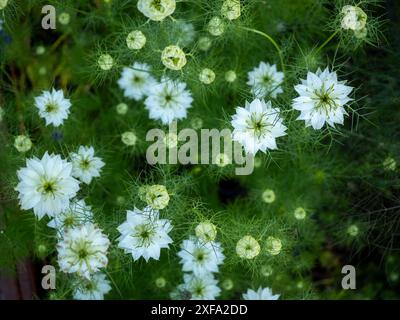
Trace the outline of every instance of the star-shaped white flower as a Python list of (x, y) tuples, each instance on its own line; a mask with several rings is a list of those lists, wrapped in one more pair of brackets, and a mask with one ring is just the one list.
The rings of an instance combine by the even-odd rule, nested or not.
[(222, 290), (218, 287), (218, 283), (212, 274), (204, 274), (200, 276), (197, 276), (193, 274), (184, 274), (184, 283), (178, 286), (178, 292), (182, 294), (188, 293), (188, 299), (193, 300), (215, 300), (220, 294)]
[(236, 114), (232, 116), (232, 120), (231, 123), (234, 129), (233, 134), (233, 140), (242, 144), (246, 152), (255, 155), (260, 149), (263, 153), (267, 151), (267, 149), (272, 150), (277, 149), (276, 138), (286, 135), (286, 127), (280, 117), (280, 110), (276, 108), (273, 108), (271, 102), (266, 102), (262, 100), (256, 99), (249, 104), (246, 100), (245, 108), (241, 107), (236, 107)]
[(127, 220), (117, 228), (121, 235), (118, 239), (119, 242), (118, 247), (123, 249), (126, 253), (131, 254), (135, 261), (142, 257), (147, 261), (151, 258), (159, 261), (160, 253), (162, 248), (169, 248), (169, 246), (173, 241), (168, 235), (172, 228), (170, 221), (169, 219), (159, 219), (159, 212), (148, 206), (141, 211), (135, 207), (133, 211), (127, 210)]
[(52, 89), (52, 91), (43, 91), (42, 95), (35, 98), (35, 106), (38, 108), (40, 117), (44, 118), (46, 122), (46, 126), (51, 124), (57, 127), (63, 124), (63, 121), (68, 118), (69, 112), (71, 105), (70, 100), (64, 98), (64, 94), (62, 90), (58, 90)]
[(243, 299), (246, 300), (278, 300), (280, 296), (279, 294), (273, 295), (272, 290), (269, 288), (265, 288), (259, 287), (257, 291), (251, 290), (253, 289), (248, 289), (247, 292), (243, 294)]
[(264, 62), (260, 62), (259, 66), (254, 69), (248, 73), (248, 80), (247, 84), (251, 86), (251, 91), (253, 95), (257, 98), (262, 99), (266, 97), (276, 98), (278, 94), (283, 92), (281, 85), (284, 79), (284, 73), (277, 71), (277, 67), (274, 63), (274, 66)]
[(67, 229), (78, 226), (85, 223), (93, 221), (93, 214), (90, 206), (86, 205), (85, 200), (72, 200), (68, 208), (62, 212), (54, 216), (53, 218), (47, 225), (52, 228), (56, 229), (61, 236)]
[(40, 219), (45, 215), (52, 216), (56, 215), (69, 208), (71, 198), (74, 198), (79, 189), (79, 181), (72, 177), (72, 164), (63, 159), (58, 155), (50, 155), (46, 151), (42, 159), (34, 158), (26, 160), (26, 167), (20, 169), (17, 173), (19, 179), (19, 183), (15, 190), (19, 192), (18, 197), (20, 201), (21, 208), (25, 210), (33, 209), (36, 216)]
[(104, 300), (104, 295), (111, 291), (111, 287), (110, 282), (103, 273), (97, 273), (93, 275), (92, 280), (82, 280), (76, 281), (73, 296), (74, 300)]
[(80, 146), (77, 153), (71, 153), (70, 156), (73, 166), (72, 175), (76, 178), (87, 184), (91, 184), (90, 183), (94, 177), (100, 177), (101, 168), (106, 164), (98, 157), (94, 157), (94, 148), (90, 146), (91, 147)]
[(122, 72), (121, 77), (118, 81), (118, 85), (124, 92), (124, 96), (133, 100), (138, 101), (144, 98), (148, 94), (151, 87), (155, 85), (157, 81), (149, 74), (150, 66), (144, 63), (135, 62), (131, 67), (127, 67), (123, 68)]
[(194, 237), (190, 237), (189, 239), (183, 241), (181, 247), (181, 251), (178, 252), (178, 256), (181, 258), (180, 262), (182, 265), (182, 270), (185, 272), (192, 272), (196, 275), (203, 275), (209, 273), (215, 273), (219, 271), (219, 267), (223, 262), (225, 258), (222, 252), (223, 250), (219, 243), (214, 241), (204, 242)]
[(353, 100), (349, 96), (353, 89), (352, 87), (345, 85), (347, 81), (338, 81), (336, 72), (331, 72), (327, 68), (322, 72), (319, 68), (316, 73), (308, 72), (306, 80), (302, 80), (301, 84), (294, 86), (299, 96), (293, 100), (293, 108), (302, 112), (297, 120), (304, 120), (307, 127), (311, 126), (316, 130), (321, 129), (326, 123), (334, 128), (334, 123), (343, 124), (344, 117), (347, 113), (344, 106)]
[(90, 279), (93, 274), (97, 272), (102, 268), (106, 267), (108, 263), (107, 252), (110, 242), (108, 238), (92, 223), (87, 223), (80, 226), (69, 229), (64, 233), (57, 245), (58, 257), (58, 261), (61, 271), (68, 273), (76, 273), (80, 276)]
[(152, 87), (151, 91), (145, 101), (145, 106), (149, 113), (150, 119), (159, 120), (164, 124), (170, 124), (173, 120), (186, 118), (187, 114), (187, 109), (191, 108), (193, 100), (191, 92), (186, 89), (186, 84), (181, 82), (172, 80), (166, 77), (163, 77), (160, 83)]

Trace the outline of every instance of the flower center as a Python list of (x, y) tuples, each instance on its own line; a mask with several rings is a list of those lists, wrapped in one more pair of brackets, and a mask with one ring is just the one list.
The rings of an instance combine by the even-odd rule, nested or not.
[(320, 92), (316, 91), (315, 93), (317, 101), (316, 109), (321, 109), (327, 113), (337, 108), (337, 105), (333, 98), (332, 100), (331, 94), (333, 90), (333, 86), (327, 90), (326, 91), (323, 87)]
[(136, 85), (137, 85), (143, 82), (143, 79), (142, 78), (138, 76), (134, 76), (132, 80), (132, 82)]
[(48, 194), (54, 195), (54, 194), (56, 191), (57, 190), (55, 181), (44, 181), (42, 185), (39, 189), (44, 195), (50, 195)]
[(260, 116), (253, 114), (252, 114), (249, 121), (248, 122), (248, 128), (249, 130), (253, 130), (255, 136), (259, 138), (265, 134), (268, 130), (269, 125), (270, 126), (268, 122), (264, 120), (265, 114), (263, 114)]
[(70, 227), (74, 226), (75, 222), (73, 216), (69, 216), (64, 219), (64, 224), (66, 227)]
[(83, 170), (87, 170), (90, 166), (90, 160), (88, 159), (82, 159), (81, 164), (80, 162), (80, 166)]
[(158, 11), (162, 11), (162, 9), (161, 0), (154, 0), (151, 2), (151, 6), (155, 8)]
[(201, 263), (205, 261), (206, 256), (204, 252), (202, 250), (198, 250), (195, 254), (195, 257), (197, 261)]
[(265, 84), (269, 84), (272, 80), (270, 76), (266, 75), (264, 77), (263, 75), (262, 82)]
[(78, 250), (77, 254), (79, 258), (79, 259), (83, 260), (87, 258), (88, 255), (88, 251), (84, 248), (82, 248)]
[(194, 292), (195, 292), (197, 296), (203, 296), (204, 294), (204, 288), (203, 286), (199, 284), (199, 285), (194, 288)]
[(52, 113), (57, 111), (58, 109), (57, 105), (55, 103), (51, 102), (50, 102), (46, 105), (45, 110), (48, 113)]
[(135, 232), (136, 230), (134, 237), (135, 237), (139, 238), (140, 246), (144, 246), (149, 247), (152, 242), (153, 234), (154, 236), (155, 232), (154, 227), (150, 224), (143, 224), (145, 225), (141, 225), (137, 226)]

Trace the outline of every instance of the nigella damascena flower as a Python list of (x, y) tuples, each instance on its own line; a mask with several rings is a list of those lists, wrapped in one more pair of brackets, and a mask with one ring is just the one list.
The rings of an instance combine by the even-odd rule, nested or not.
[(181, 258), (180, 262), (182, 265), (182, 270), (185, 272), (193, 272), (193, 274), (200, 276), (209, 273), (216, 273), (219, 271), (219, 267), (223, 262), (225, 258), (221, 245), (217, 242), (212, 241), (204, 242), (194, 237), (190, 237), (189, 239), (183, 241), (181, 247), (181, 251), (178, 252), (178, 256)]
[(73, 165), (72, 175), (80, 180), (86, 184), (90, 184), (90, 183), (94, 177), (99, 177), (102, 168), (105, 164), (100, 157), (94, 157), (94, 149), (91, 145), (90, 147), (80, 146), (77, 153), (70, 153), (70, 157)]
[(193, 99), (190, 91), (186, 89), (186, 84), (163, 76), (160, 83), (152, 87), (148, 96), (145, 101), (145, 107), (149, 112), (150, 119), (159, 120), (164, 124), (169, 124), (174, 120), (179, 120), (187, 117), (187, 109), (191, 108)]
[(265, 288), (259, 287), (257, 291), (250, 289), (248, 289), (246, 293), (243, 294), (243, 299), (246, 300), (278, 300), (280, 296), (279, 294), (274, 295), (271, 289), (269, 288)]
[(118, 85), (124, 92), (124, 96), (133, 100), (138, 101), (145, 97), (149, 92), (151, 87), (156, 84), (156, 80), (150, 75), (150, 65), (143, 63), (136, 62), (130, 67), (124, 67), (122, 72), (121, 77), (118, 81)]
[(346, 81), (338, 81), (336, 72), (330, 72), (327, 67), (323, 72), (319, 68), (316, 73), (308, 72), (306, 80), (301, 80), (301, 84), (295, 86), (295, 89), (299, 96), (293, 100), (293, 108), (302, 112), (297, 120), (304, 120), (307, 127), (312, 126), (315, 130), (323, 128), (325, 123), (333, 127), (335, 123), (343, 124), (344, 117), (347, 113), (344, 107), (352, 100), (349, 96), (353, 89), (352, 87), (346, 85)]
[(256, 99), (250, 103), (246, 102), (245, 107), (237, 107), (235, 116), (233, 114), (231, 123), (234, 129), (233, 134), (233, 140), (242, 144), (246, 152), (255, 155), (260, 149), (263, 153), (269, 150), (277, 149), (276, 138), (286, 135), (286, 126), (283, 125), (283, 121), (280, 117), (280, 110), (276, 108), (273, 108), (271, 102), (266, 102), (263, 100)]
[(74, 284), (74, 288), (73, 297), (76, 300), (104, 300), (104, 295), (111, 291), (111, 287), (110, 282), (103, 273), (97, 273), (89, 280), (85, 279), (81, 280), (81, 279)]
[(173, 242), (168, 234), (173, 229), (169, 219), (160, 219), (158, 211), (149, 206), (141, 210), (134, 208), (134, 211), (128, 210), (127, 212), (126, 221), (117, 228), (121, 235), (118, 239), (118, 247), (124, 250), (126, 254), (131, 254), (135, 261), (142, 257), (147, 261), (151, 258), (159, 261), (161, 248), (169, 248), (169, 244)]
[(57, 127), (63, 124), (63, 121), (68, 118), (70, 108), (71, 104), (69, 99), (64, 98), (64, 94), (62, 90), (58, 90), (52, 89), (52, 91), (43, 91), (42, 95), (35, 98), (35, 105), (39, 111), (39, 116), (45, 119), (46, 123), (46, 126), (51, 124)]
[(71, 201), (71, 202), (68, 208), (62, 212), (54, 216), (53, 219), (46, 225), (52, 228), (56, 229), (59, 235), (63, 235), (65, 231), (71, 228), (84, 224), (88, 222), (93, 222), (93, 214), (90, 206), (86, 205), (85, 200), (79, 200), (75, 199)]
[(187, 299), (194, 300), (214, 300), (221, 294), (221, 290), (218, 286), (218, 281), (214, 278), (213, 274), (205, 274), (200, 276), (192, 274), (184, 274), (184, 283), (177, 287), (178, 292), (187, 292), (188, 294)]
[(92, 223), (87, 223), (67, 230), (57, 244), (58, 260), (60, 270), (66, 273), (75, 273), (90, 280), (92, 275), (98, 272), (102, 268), (106, 267), (108, 262), (107, 253), (110, 243), (109, 239), (101, 231), (97, 226)]
[(276, 65), (271, 65), (268, 63), (260, 62), (259, 66), (254, 68), (253, 70), (248, 73), (248, 80), (247, 84), (251, 87), (251, 91), (253, 95), (257, 98), (261, 99), (267, 97), (276, 98), (278, 94), (282, 93), (283, 91), (281, 87), (284, 79), (284, 73), (278, 71)]
[(56, 215), (67, 209), (70, 204), (70, 199), (74, 197), (79, 189), (79, 181), (72, 177), (72, 164), (63, 159), (58, 155), (50, 155), (46, 152), (41, 159), (36, 158), (28, 159), (24, 168), (20, 169), (17, 173), (19, 179), (19, 183), (15, 190), (19, 192), (18, 197), (20, 201), (21, 208), (25, 210), (33, 209), (36, 216), (40, 219), (45, 215), (52, 216)]

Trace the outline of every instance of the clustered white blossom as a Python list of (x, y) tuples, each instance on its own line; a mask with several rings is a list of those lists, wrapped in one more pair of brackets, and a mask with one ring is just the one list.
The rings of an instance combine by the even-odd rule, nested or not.
[[(94, 177), (99, 177), (105, 163), (95, 153), (93, 146), (80, 146), (77, 152), (70, 152), (70, 163), (57, 155), (45, 153), (41, 159), (35, 157), (26, 160), (26, 166), (17, 171), (18, 183), (15, 189), (22, 209), (31, 210), (40, 219), (47, 215), (51, 219), (47, 225), (57, 230), (58, 240), (57, 248), (58, 260), (61, 271), (74, 274), (78, 277), (73, 289), (73, 298), (84, 300), (101, 300), (111, 289), (110, 282), (101, 271), (108, 263), (107, 257), (110, 240), (95, 223), (95, 218), (91, 207), (77, 195), (80, 188), (80, 182), (90, 184)], [(260, 62), (248, 75), (247, 83), (254, 98), (251, 102), (246, 101), (244, 107), (237, 107), (231, 121), (233, 128), (232, 138), (243, 146), (246, 153), (254, 155), (259, 151), (265, 153), (278, 148), (276, 139), (287, 134), (282, 114), (276, 103), (264, 98), (275, 99), (283, 92), (284, 73), (279, 71), (275, 64)], [(163, 248), (168, 250), (173, 241), (170, 234), (173, 228), (171, 220), (161, 218), (159, 210), (166, 209), (170, 200), (170, 194), (165, 186), (157, 184), (143, 187), (139, 192), (140, 198), (148, 205), (142, 210), (135, 208), (126, 212), (126, 220), (118, 226), (118, 247), (137, 261), (142, 257), (147, 263), (150, 259), (159, 260)], [(198, 300), (213, 300), (222, 292), (215, 277), (225, 259), (222, 246), (217, 240), (217, 227), (209, 221), (202, 221), (195, 228), (195, 235), (183, 240), (178, 256), (183, 272), (183, 281), (170, 296)], [(157, 120), (166, 125), (185, 118), (194, 100), (185, 83), (164, 75), (158, 82), (151, 74), (151, 68), (148, 64), (135, 61), (130, 67), (123, 67), (118, 84), (126, 98), (143, 102), (150, 119)], [(343, 124), (353, 88), (338, 80), (337, 73), (328, 69), (308, 73), (306, 79), (294, 87), (299, 96), (292, 101), (292, 108), (301, 112), (297, 120), (304, 120), (306, 126), (318, 130), (326, 124), (333, 127), (337, 124)], [(61, 126), (68, 117), (71, 105), (70, 100), (65, 98), (62, 90), (52, 89), (35, 98), (35, 105), (47, 125)], [(173, 14), (176, 8), (176, 0), (138, 0), (137, 9), (150, 20), (161, 21)], [(366, 30), (367, 15), (360, 7), (346, 5), (342, 10), (342, 28), (360, 34)], [(179, 71), (187, 64), (186, 53), (177, 45), (169, 45), (162, 50), (161, 62), (168, 70)], [(238, 257), (249, 260), (254, 259), (261, 253), (261, 246), (253, 236), (247, 235), (237, 241), (235, 249)], [(224, 0), (221, 9), (221, 17), (230, 20), (238, 19), (241, 14), (240, 0)], [(281, 295), (273, 295), (272, 289), (259, 287), (257, 291), (250, 289), (241, 297), (247, 300), (277, 300)], [(130, 50), (141, 50), (146, 44), (146, 37), (141, 30), (133, 30), (127, 35), (126, 44)], [(227, 21), (218, 16), (213, 16), (205, 27), (212, 36), (221, 36), (225, 31)], [(183, 21), (177, 21), (183, 34), (181, 43), (183, 47), (194, 40), (194, 26)], [(268, 236), (265, 251), (271, 256), (277, 256), (282, 250), (282, 242), (278, 237)], [(18, 135), (13, 146), (21, 153), (29, 151), (33, 143), (27, 135)], [(199, 81), (208, 85), (215, 81), (216, 75), (213, 70), (204, 67), (198, 75)], [(114, 66), (114, 58), (108, 54), (102, 54), (97, 61), (99, 67), (106, 72)], [(134, 146), (138, 140), (134, 131), (127, 131), (121, 134), (121, 141), (128, 146)], [(262, 194), (262, 200), (269, 205), (275, 201), (275, 192), (267, 188)], [(207, 51), (213, 43), (209, 37), (201, 37), (197, 43), (200, 50)], [(219, 153), (215, 162), (222, 167), (232, 162), (228, 155)], [(231, 84), (239, 78), (234, 70), (227, 70), (223, 78)], [(301, 220), (306, 218), (306, 212), (301, 206), (294, 210), (295, 219)], [(118, 114), (125, 115), (129, 108), (124, 102), (116, 107)], [(165, 288), (166, 281), (162, 276), (156, 279), (157, 288)], [(193, 127), (201, 129), (202, 119), (192, 119)], [(166, 141), (169, 147), (178, 145), (177, 137), (171, 137), (172, 141)], [(7, 0), (0, 0), (0, 10), (7, 5)], [(63, 23), (67, 25), (67, 17), (63, 16)], [(226, 287), (233, 288), (232, 280)]]
[[(218, 286), (218, 282), (213, 275), (219, 272), (219, 267), (223, 262), (225, 258), (222, 247), (219, 243), (214, 241), (217, 233), (215, 225), (207, 221), (199, 224), (195, 230), (197, 238), (192, 236), (182, 242), (181, 249), (178, 253), (182, 267), (182, 271), (185, 272), (184, 277), (184, 283), (178, 286), (175, 292), (171, 292), (171, 297), (180, 299), (203, 300), (215, 300), (219, 295), (221, 290)], [(185, 296), (185, 292), (189, 294)]]

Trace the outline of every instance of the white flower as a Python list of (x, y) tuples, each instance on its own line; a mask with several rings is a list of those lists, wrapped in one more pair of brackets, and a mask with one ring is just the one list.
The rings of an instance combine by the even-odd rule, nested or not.
[(32, 146), (32, 142), (28, 136), (23, 135), (19, 135), (15, 137), (14, 146), (18, 151), (22, 153), (26, 152), (30, 150)]
[(69, 110), (71, 106), (70, 100), (64, 98), (64, 94), (62, 90), (58, 90), (52, 89), (52, 91), (43, 91), (42, 95), (35, 98), (35, 105), (39, 110), (39, 116), (45, 119), (47, 125), (53, 124), (56, 127), (60, 126), (64, 120), (68, 118)]
[(164, 19), (170, 15), (175, 11), (176, 5), (176, 0), (139, 0), (137, 4), (138, 10), (151, 20), (156, 21), (160, 21)]
[(251, 86), (251, 91), (253, 95), (257, 98), (261, 99), (268, 96), (269, 97), (276, 98), (278, 94), (283, 92), (281, 85), (284, 79), (284, 73), (277, 71), (277, 67), (274, 63), (274, 66), (264, 62), (260, 62), (259, 66), (254, 69), (248, 73), (248, 80), (247, 84)]
[(68, 208), (62, 212), (54, 216), (53, 219), (46, 225), (55, 229), (62, 235), (67, 229), (81, 225), (93, 221), (93, 214), (90, 206), (86, 205), (85, 200), (76, 200), (71, 202)]
[(149, 74), (150, 66), (144, 63), (135, 62), (130, 68), (125, 67), (122, 72), (121, 77), (118, 81), (118, 84), (121, 89), (124, 90), (124, 96), (138, 101), (145, 97), (148, 93), (150, 88), (156, 84), (156, 80)]
[(368, 17), (366, 13), (359, 7), (355, 6), (347, 5), (342, 8), (341, 13), (343, 16), (341, 23), (342, 28), (346, 30), (352, 30), (356, 32), (366, 29), (366, 24)]
[(256, 99), (249, 104), (246, 100), (245, 108), (241, 107), (236, 107), (236, 114), (232, 116), (232, 120), (231, 123), (234, 129), (233, 134), (233, 140), (242, 144), (247, 153), (256, 154), (260, 150), (265, 153), (268, 149), (272, 150), (277, 149), (276, 138), (286, 135), (286, 126), (284, 126), (279, 114), (280, 110), (276, 108), (273, 108), (271, 102), (266, 102), (263, 100)]
[(334, 123), (343, 124), (344, 117), (347, 113), (344, 106), (353, 99), (348, 97), (354, 88), (345, 85), (347, 81), (338, 81), (336, 72), (330, 72), (327, 67), (323, 72), (319, 69), (316, 73), (308, 72), (306, 81), (301, 79), (302, 83), (294, 87), (299, 96), (293, 100), (293, 108), (302, 112), (297, 120), (304, 120), (307, 127), (312, 126), (315, 130), (320, 129), (324, 126), (325, 122), (334, 127)]
[(265, 288), (259, 287), (257, 291), (251, 290), (253, 289), (248, 289), (246, 293), (243, 294), (243, 299), (246, 300), (278, 300), (280, 296), (279, 294), (275, 295), (273, 295), (272, 290), (269, 288)]
[(184, 284), (179, 285), (177, 289), (181, 292), (188, 292), (190, 295), (190, 300), (214, 300), (218, 297), (222, 290), (217, 286), (218, 282), (214, 278), (213, 274), (206, 274), (198, 276), (191, 274), (184, 274)]
[(142, 49), (145, 45), (147, 40), (145, 36), (142, 31), (138, 30), (133, 30), (135, 31), (130, 32), (127, 37), (126, 39), (127, 47), (132, 50), (138, 50)]
[(101, 268), (106, 267), (108, 260), (106, 254), (111, 241), (92, 223), (86, 223), (86, 224), (66, 230), (57, 245), (58, 255), (58, 261), (61, 271), (68, 273), (76, 273), (80, 276), (90, 279), (92, 274), (98, 272)]
[(171, 45), (166, 47), (165, 47), (161, 55), (161, 60), (164, 66), (172, 70), (180, 70), (186, 65), (187, 61), (186, 56), (183, 50), (179, 47), (175, 45)]
[(26, 161), (26, 167), (21, 169), (17, 172), (19, 183), (15, 190), (19, 192), (18, 197), (20, 201), (21, 208), (25, 210), (33, 209), (34, 213), (40, 219), (45, 215), (53, 216), (60, 213), (69, 207), (70, 199), (75, 196), (79, 189), (79, 181), (72, 177), (72, 164), (64, 160), (58, 155), (50, 155), (46, 152), (41, 160), (35, 157)]
[(93, 275), (92, 280), (81, 280), (76, 282), (76, 286), (74, 290), (73, 297), (76, 300), (104, 300), (104, 295), (110, 292), (111, 289), (110, 282), (103, 273), (97, 273)]
[(71, 162), (73, 166), (72, 175), (76, 178), (87, 184), (91, 184), (90, 183), (94, 177), (100, 177), (101, 168), (106, 164), (98, 157), (94, 157), (94, 151), (93, 147), (80, 146), (77, 153), (70, 153)]
[(142, 211), (134, 207), (134, 211), (127, 210), (127, 220), (117, 228), (121, 235), (118, 239), (119, 242), (118, 247), (124, 249), (125, 253), (130, 253), (135, 261), (142, 257), (147, 261), (151, 258), (159, 260), (161, 248), (169, 248), (169, 244), (173, 242), (168, 233), (173, 229), (169, 219), (160, 219), (158, 210), (153, 210), (148, 206)]
[(209, 242), (203, 242), (191, 236), (189, 239), (183, 241), (181, 247), (181, 251), (178, 252), (178, 256), (181, 258), (180, 262), (182, 265), (182, 270), (185, 272), (192, 272), (196, 275), (200, 276), (211, 272), (215, 272), (215, 273), (219, 271), (219, 267), (223, 262), (225, 258), (222, 252), (223, 250), (219, 243), (211, 241)]
[(163, 77), (160, 83), (152, 87), (152, 89), (145, 101), (145, 106), (148, 111), (149, 109), (149, 115), (150, 119), (159, 120), (164, 124), (170, 124), (173, 120), (186, 118), (187, 114), (187, 111), (191, 106), (193, 99), (190, 91), (186, 90), (186, 84), (178, 81), (174, 81), (166, 77)]

